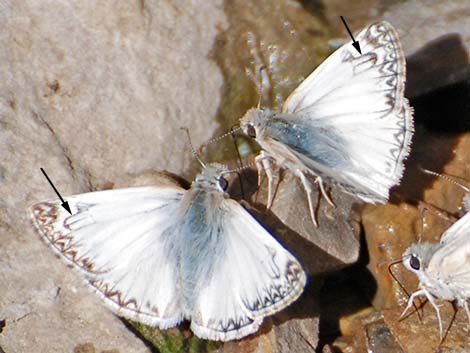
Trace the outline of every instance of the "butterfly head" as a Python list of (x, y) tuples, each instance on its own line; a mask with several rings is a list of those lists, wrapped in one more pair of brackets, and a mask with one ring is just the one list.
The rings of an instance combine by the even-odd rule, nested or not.
[(433, 255), (439, 247), (439, 244), (424, 243), (412, 244), (403, 255), (403, 261), (406, 268), (411, 271), (417, 273), (421, 272), (428, 267), (430, 261)]
[(265, 127), (268, 120), (269, 120), (273, 113), (269, 109), (252, 108), (246, 112), (244, 116), (240, 122), (240, 126), (244, 133), (248, 136), (255, 139), (259, 138), (264, 132)]
[(201, 186), (205, 188), (217, 188), (219, 191), (224, 192), (226, 191), (229, 185), (228, 181), (224, 176), (224, 174), (229, 172), (228, 168), (224, 165), (216, 163), (208, 164), (196, 178), (195, 180), (195, 184)]

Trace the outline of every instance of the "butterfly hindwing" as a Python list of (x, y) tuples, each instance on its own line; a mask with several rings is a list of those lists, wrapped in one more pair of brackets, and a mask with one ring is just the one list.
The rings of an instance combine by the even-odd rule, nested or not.
[(217, 249), (221, 253), (214, 253), (212, 263), (216, 264), (209, 277), (210, 279), (198, 293), (194, 306), (191, 328), (199, 336), (204, 338), (228, 340), (240, 338), (256, 331), (262, 322), (264, 317), (275, 313), (287, 306), (299, 297), (302, 292), (306, 282), (306, 276), (299, 262), (281, 245), (243, 208), (233, 200), (225, 200), (222, 205), (225, 215), (218, 226), (223, 234), (223, 245)]
[(466, 297), (470, 297), (470, 213), (468, 213), (455, 223), (442, 235), (439, 249), (434, 254), (426, 271), (431, 275), (439, 279), (448, 285), (459, 289), (460, 293), (465, 293)]

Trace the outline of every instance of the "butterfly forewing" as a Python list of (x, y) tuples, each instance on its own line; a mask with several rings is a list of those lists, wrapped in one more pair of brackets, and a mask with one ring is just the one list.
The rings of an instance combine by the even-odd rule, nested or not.
[(467, 297), (470, 297), (470, 213), (468, 213), (460, 219), (449, 228), (441, 237), (441, 246), (438, 251), (434, 254), (427, 269), (427, 272), (450, 286), (459, 287), (459, 291)]
[[(413, 130), (412, 111), (404, 95), (404, 87), (406, 71), (404, 55), (395, 29), (385, 21), (370, 25), (356, 36), (362, 48), (362, 56), (348, 43), (336, 51), (319, 66), (291, 95), (286, 101), (282, 112), (279, 116), (280, 122), (275, 118), (267, 122), (266, 135), (287, 146), (313, 174), (332, 179), (341, 185), (345, 190), (358, 196), (368, 202), (387, 202), (390, 187), (399, 183), (403, 173), (403, 162), (409, 152)], [(292, 131), (285, 131), (286, 125), (291, 129), (297, 128), (302, 134), (297, 135)]]
[(185, 192), (182, 188), (171, 188), (143, 187), (90, 193), (67, 197), (73, 216), (63, 209), (59, 201), (38, 203), (32, 207), (33, 220), (40, 233), (52, 248), (83, 275), (88, 284), (104, 301), (117, 314), (134, 320), (164, 328), (176, 325), (183, 317), (180, 302), (179, 273), (175, 261), (179, 256), (178, 249), (172, 246), (174, 221), (174, 215)]

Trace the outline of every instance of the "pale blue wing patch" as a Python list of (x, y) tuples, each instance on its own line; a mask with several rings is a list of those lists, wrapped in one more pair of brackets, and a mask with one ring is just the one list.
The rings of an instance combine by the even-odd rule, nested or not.
[(302, 156), (311, 161), (311, 167), (317, 175), (324, 175), (323, 171), (318, 170), (315, 166), (320, 165), (330, 169), (336, 169), (341, 170), (346, 167), (351, 163), (348, 159), (348, 155), (344, 151), (347, 145), (345, 140), (336, 132), (333, 126), (327, 125), (319, 127), (315, 127), (310, 123), (306, 121), (298, 119), (292, 119), (287, 115), (277, 114), (267, 122), (265, 130), (268, 135), (274, 140), (286, 145), (295, 153)]

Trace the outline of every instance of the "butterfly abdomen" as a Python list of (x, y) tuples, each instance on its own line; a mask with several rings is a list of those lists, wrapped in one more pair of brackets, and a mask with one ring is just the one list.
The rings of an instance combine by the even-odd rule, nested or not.
[[(321, 164), (330, 168), (340, 169), (347, 164), (346, 154), (342, 151), (348, 147), (346, 141), (333, 129), (326, 126), (328, 125), (315, 127), (312, 122), (304, 121), (301, 118), (294, 121), (289, 121), (289, 116), (284, 117), (280, 114), (269, 121), (266, 127), (267, 133), (275, 140), (282, 143), (287, 146), (293, 151), (315, 163)], [(309, 167), (316, 171), (310, 164)]]
[(216, 205), (215, 209), (207, 207), (206, 203), (210, 201), (213, 208), (217, 203), (213, 203), (213, 197), (223, 197), (219, 192), (219, 195), (206, 192), (198, 194), (197, 191), (190, 205), (187, 210), (180, 228), (182, 249), (181, 258), (181, 274), (184, 304), (186, 312), (191, 313), (195, 304), (194, 299), (207, 284), (212, 272), (217, 265), (217, 258), (213, 258), (215, 254), (223, 253), (223, 248), (225, 245), (221, 236), (221, 227), (216, 225), (222, 218), (220, 214), (221, 210)]

